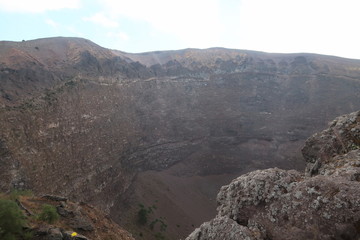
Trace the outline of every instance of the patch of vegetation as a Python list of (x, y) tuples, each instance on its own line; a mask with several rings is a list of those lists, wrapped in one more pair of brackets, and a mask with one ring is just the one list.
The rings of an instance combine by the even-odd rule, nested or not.
[(359, 146), (354, 143), (353, 143), (349, 146), (349, 150), (355, 150), (360, 149), (360, 146)]
[[(142, 204), (139, 204), (139, 209), (137, 213), (137, 223), (143, 226), (148, 226), (151, 231), (157, 231), (153, 236), (157, 239), (161, 240), (166, 239), (166, 238), (164, 234), (165, 233), (167, 229), (167, 225), (165, 221), (162, 217), (158, 218), (155, 219), (151, 217), (151, 215), (157, 208), (158, 207), (154, 204), (151, 206), (147, 207)], [(144, 236), (143, 233), (140, 233), (139, 236), (142, 237)], [(147, 223), (150, 222), (149, 224)]]
[(39, 214), (38, 218), (43, 221), (45, 221), (50, 224), (51, 224), (59, 220), (59, 216), (56, 209), (53, 205), (45, 204), (44, 204), (42, 208), (42, 212)]
[(13, 200), (18, 200), (20, 196), (33, 196), (33, 192), (30, 190), (20, 190), (14, 189), (16, 190), (12, 190), (10, 194), (10, 199)]
[(155, 220), (151, 222), (149, 226), (151, 230), (153, 230), (157, 222), (158, 223), (160, 224), (160, 230), (161, 232), (165, 232), (167, 228), (167, 225), (163, 220), (159, 219), (155, 219)]
[(48, 89), (45, 92), (44, 97), (43, 95), (43, 100), (44, 100), (50, 105), (51, 105), (58, 100), (57, 99), (56, 92), (54, 91), (52, 91)]
[(160, 240), (164, 240), (167, 238), (160, 232), (159, 232), (154, 235), (155, 239)]
[(33, 233), (33, 232), (29, 230), (29, 231), (24, 232), (22, 236), (24, 240), (29, 240), (33, 239), (34, 234)]
[(19, 106), (20, 110), (35, 109), (36, 107), (33, 101), (31, 100), (27, 101), (29, 102), (25, 102)]
[(25, 217), (21, 211), (18, 205), (13, 201), (4, 199), (0, 199), (0, 239), (7, 240), (16, 240), (17, 236), (21, 236), (23, 233), (23, 227), (25, 226), (26, 222)]
[(154, 208), (154, 206), (146, 208), (145, 207), (143, 204), (139, 204), (140, 209), (139, 210), (137, 216), (137, 222), (141, 225), (145, 225), (148, 221), (148, 215), (152, 213), (153, 213), (153, 209), (156, 209), (156, 205)]
[(140, 205), (140, 210), (138, 212), (137, 218), (137, 222), (141, 225), (145, 225), (147, 223), (148, 219), (148, 213), (144, 206), (140, 204), (139, 207)]
[(29, 98), (31, 99), (26, 99), (21, 103), (19, 105), (13, 106), (5, 106), (4, 110), (7, 111), (21, 111), (19, 112), (30, 110), (35, 110), (39, 109), (37, 105), (35, 103), (33, 98)]
[(69, 89), (75, 87), (77, 84), (77, 82), (73, 80), (67, 80), (63, 85), (55, 87), (56, 88), (50, 89), (46, 89), (42, 98), (42, 99), (50, 105), (51, 105), (57, 101), (58, 99), (58, 95), (59, 93), (63, 93), (66, 89)]
[(76, 86), (77, 83), (75, 81), (71, 80), (66, 82), (65, 81), (65, 86), (68, 87), (72, 87)]

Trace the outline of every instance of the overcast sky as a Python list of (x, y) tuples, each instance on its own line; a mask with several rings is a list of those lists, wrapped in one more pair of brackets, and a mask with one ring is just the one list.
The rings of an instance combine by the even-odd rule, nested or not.
[(104, 47), (130, 52), (141, 52), (159, 50), (171, 50), (187, 48), (198, 48), (221, 47), (254, 50), (270, 52), (307, 52), (325, 54), (360, 59), (360, 0), (354, 0), (59, 0), (0, 0), (0, 40), (8, 40), (17, 41), (56, 36), (69, 36), (86, 38)]

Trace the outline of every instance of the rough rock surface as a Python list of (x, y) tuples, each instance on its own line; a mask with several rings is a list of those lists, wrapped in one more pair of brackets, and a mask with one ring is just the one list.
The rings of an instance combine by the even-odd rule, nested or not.
[[(72, 202), (61, 196), (46, 195), (41, 197), (31, 196), (19, 196), (16, 202), (21, 208), (27, 216), (25, 217), (26, 223), (26, 230), (34, 235), (30, 240), (88, 240), (103, 240), (107, 239), (112, 240), (134, 240), (131, 234), (123, 229), (102, 212), (89, 204), (84, 203)], [(51, 223), (42, 220), (36, 217), (41, 211), (44, 204), (51, 205), (56, 208), (57, 212), (59, 215), (59, 219)], [(7, 196), (3, 194), (0, 194), (0, 198), (6, 198)], [(76, 231), (76, 236), (71, 235)]]
[(254, 171), (239, 177), (226, 186), (222, 187), (217, 197), (218, 205), (218, 213), (215, 219), (203, 224), (190, 235), (186, 240), (215, 239), (275, 239), (356, 239), (360, 239), (360, 156), (359, 143), (360, 111), (336, 118), (330, 125), (330, 128), (309, 138), (302, 151), (308, 165), (304, 175), (294, 170), (286, 171), (275, 168)]
[[(349, 162), (347, 159), (351, 159), (350, 163), (357, 154), (353, 152), (345, 157), (341, 156), (352, 151), (360, 149), (360, 111), (338, 117), (330, 123), (330, 127), (320, 133), (315, 134), (307, 140), (303, 149), (302, 150), (303, 155), (307, 163), (307, 166), (305, 172), (308, 175), (322, 174), (325, 175), (332, 174), (337, 168), (342, 167), (338, 164), (345, 164)], [(336, 155), (340, 155), (339, 157), (335, 158)]]
[(247, 227), (239, 224), (235, 221), (227, 217), (218, 217), (196, 229), (191, 235), (191, 239), (256, 239), (256, 234)]

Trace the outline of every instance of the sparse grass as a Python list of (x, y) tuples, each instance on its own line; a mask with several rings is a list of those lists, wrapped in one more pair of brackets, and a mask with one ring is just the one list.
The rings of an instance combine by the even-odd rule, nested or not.
[(10, 195), (10, 199), (13, 200), (19, 200), (19, 197), (22, 196), (33, 196), (33, 192), (30, 190), (14, 190), (12, 191), (11, 191)]
[(158, 240), (164, 240), (167, 238), (160, 232), (157, 233), (153, 236)]
[(34, 235), (32, 231), (28, 231), (24, 232), (22, 236), (24, 240), (31, 240), (32, 239)]
[[(162, 217), (153, 219), (149, 224), (147, 224), (151, 219), (151, 215), (157, 208), (157, 207), (154, 203), (152, 206), (148, 207), (144, 206), (143, 204), (139, 204), (140, 209), (138, 210), (137, 215), (137, 223), (143, 226), (148, 226), (151, 231), (152, 232), (148, 232), (149, 230), (145, 230), (145, 234), (144, 235), (141, 231), (139, 234), (140, 237), (146, 237), (148, 233), (155, 232), (153, 236), (157, 239), (161, 240), (166, 239), (165, 235), (163, 234), (165, 233), (167, 229), (167, 225)], [(177, 226), (180, 227), (180, 225)]]
[(51, 224), (59, 220), (59, 216), (56, 209), (53, 205), (45, 204), (44, 204), (42, 208), (42, 212), (38, 215), (39, 220), (46, 221), (46, 222)]
[(25, 226), (26, 222), (25, 217), (21, 211), (19, 207), (15, 202), (11, 200), (1, 199), (0, 202), (0, 239), (9, 240), (15, 240), (17, 236), (22, 235), (23, 227)]

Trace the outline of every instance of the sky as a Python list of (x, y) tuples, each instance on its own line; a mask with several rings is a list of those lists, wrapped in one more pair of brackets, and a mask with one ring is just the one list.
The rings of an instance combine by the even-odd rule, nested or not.
[(360, 0), (354, 0), (59, 0), (0, 0), (0, 40), (19, 41), (58, 36), (86, 38), (104, 47), (134, 53), (161, 50), (174, 50), (188, 48), (200, 48), (221, 47), (283, 53), (296, 53), (303, 52), (325, 54), (360, 59)]

